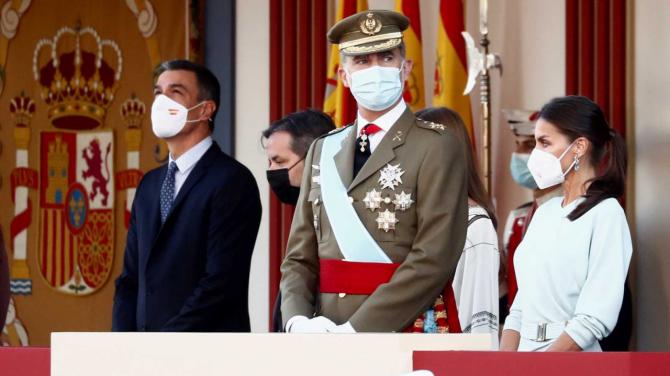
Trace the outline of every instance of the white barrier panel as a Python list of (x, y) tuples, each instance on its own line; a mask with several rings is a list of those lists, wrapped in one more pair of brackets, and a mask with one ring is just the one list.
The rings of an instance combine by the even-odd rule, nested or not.
[(142, 375), (173, 376), (268, 375), (368, 375), (399, 376), (412, 370), (412, 352), (418, 350), (470, 350), (485, 351), (490, 349), (490, 336), (486, 334), (348, 334), (277, 334), (163, 333), (53, 333), (51, 337), (51, 376), (138, 376)]

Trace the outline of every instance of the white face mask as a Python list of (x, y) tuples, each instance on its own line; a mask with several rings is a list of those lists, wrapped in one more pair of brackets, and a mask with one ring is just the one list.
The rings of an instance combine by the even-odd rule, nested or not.
[(381, 111), (387, 109), (392, 105), (401, 97), (403, 90), (403, 81), (401, 76), (404, 65), (404, 61), (400, 68), (373, 66), (350, 74), (345, 68), (345, 72), (348, 76), (351, 92), (360, 106), (373, 111)]
[(187, 123), (199, 122), (201, 120), (187, 120), (188, 112), (193, 109), (198, 107), (206, 102), (202, 102), (188, 109), (165, 95), (161, 94), (155, 98), (152, 107), (151, 115), (152, 125), (152, 129), (155, 135), (160, 138), (170, 138), (180, 133)]
[(565, 179), (565, 175), (571, 170), (575, 163), (574, 161), (565, 172), (562, 171), (561, 162), (562, 159), (575, 143), (573, 142), (568, 147), (558, 158), (549, 152), (543, 151), (536, 148), (532, 151), (528, 161), (528, 167), (539, 189), (543, 189), (551, 187), (562, 183)]

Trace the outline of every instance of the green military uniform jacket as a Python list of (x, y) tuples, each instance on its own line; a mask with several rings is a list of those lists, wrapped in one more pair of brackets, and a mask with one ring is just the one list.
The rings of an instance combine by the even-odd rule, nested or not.
[[(353, 207), (368, 231), (392, 261), (401, 264), (389, 282), (381, 285), (370, 295), (319, 293), (319, 259), (343, 259), (322, 201), (319, 181), (321, 152), (325, 136), (315, 141), (307, 154), (301, 188), (288, 242), (287, 254), (281, 266), (282, 317), (285, 323), (296, 314), (310, 317), (323, 315), (337, 324), (349, 322), (357, 332), (386, 332), (401, 331), (429, 308), (453, 276), (465, 242), (467, 222), (467, 195), (465, 163), (462, 145), (445, 126), (417, 119), (408, 108), (385, 135), (356, 177), (352, 176), (357, 134), (354, 128), (342, 143), (342, 148), (334, 157), (339, 175), (348, 191)], [(393, 196), (401, 192), (410, 193), (414, 202), (407, 210), (396, 210), (393, 204), (381, 204), (381, 209), (369, 210), (362, 200), (373, 189), (382, 192), (382, 197)], [(397, 165), (404, 170), (401, 183), (393, 189), (380, 187), (380, 173), (388, 164)], [(394, 229), (386, 232), (378, 228), (377, 219), (379, 212), (387, 209), (394, 211), (398, 221)]]

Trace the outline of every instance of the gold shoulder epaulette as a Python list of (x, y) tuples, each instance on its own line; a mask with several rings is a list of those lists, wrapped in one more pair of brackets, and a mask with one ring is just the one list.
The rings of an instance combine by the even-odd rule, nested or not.
[(440, 134), (444, 134), (446, 131), (446, 126), (442, 124), (436, 123), (419, 118), (417, 118), (417, 123), (418, 127), (428, 129), (434, 130), (436, 132)]

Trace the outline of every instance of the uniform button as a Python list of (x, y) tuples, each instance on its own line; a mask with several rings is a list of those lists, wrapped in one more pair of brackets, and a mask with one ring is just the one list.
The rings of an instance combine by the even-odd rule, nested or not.
[(348, 197), (350, 203), (353, 203), (354, 202), (354, 198), (351, 196)]

